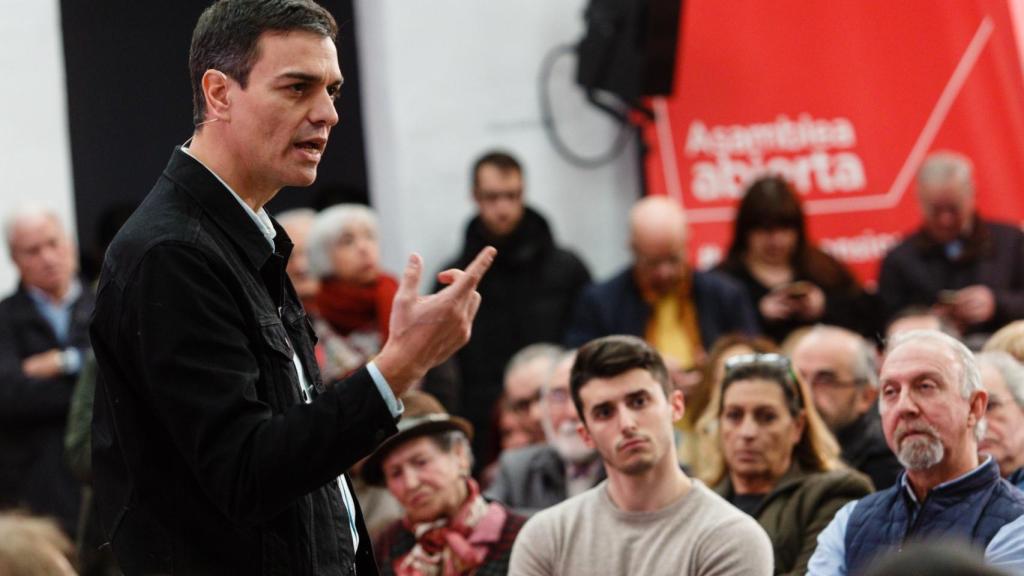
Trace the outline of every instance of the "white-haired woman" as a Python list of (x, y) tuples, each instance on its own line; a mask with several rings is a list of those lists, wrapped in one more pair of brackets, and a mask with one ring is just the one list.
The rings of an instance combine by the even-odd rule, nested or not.
[(327, 208), (317, 215), (307, 239), (307, 251), (310, 273), (320, 280), (321, 286), (315, 300), (316, 319), (314, 326), (321, 343), (317, 353), (325, 382), (336, 381), (364, 364), (379, 352), (387, 338), (392, 301), (397, 290), (397, 281), (380, 270), (377, 220), (373, 211), (366, 206), (351, 204), (342, 204)]

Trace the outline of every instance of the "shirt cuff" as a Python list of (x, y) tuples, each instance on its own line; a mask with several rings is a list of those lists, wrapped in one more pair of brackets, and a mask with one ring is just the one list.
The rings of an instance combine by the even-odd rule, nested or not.
[(404, 411), (404, 405), (400, 400), (396, 398), (392, 390), (386, 380), (373, 361), (365, 365), (372, 379), (385, 402), (393, 418), (399, 418)]
[(61, 369), (63, 373), (69, 375), (78, 373), (81, 368), (82, 362), (82, 355), (79, 349), (71, 347), (63, 350), (61, 353)]

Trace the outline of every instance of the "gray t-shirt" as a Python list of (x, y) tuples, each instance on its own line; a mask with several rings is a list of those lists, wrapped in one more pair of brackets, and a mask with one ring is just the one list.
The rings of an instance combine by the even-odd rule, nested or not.
[(728, 503), (698, 480), (694, 480), (692, 489), (679, 500), (660, 510), (651, 512), (625, 512), (616, 507), (609, 496), (607, 481), (586, 492), (539, 513), (527, 522), (517, 537), (511, 557), (510, 576), (618, 576), (629, 575), (770, 576), (773, 572), (773, 551), (769, 538), (757, 522)]

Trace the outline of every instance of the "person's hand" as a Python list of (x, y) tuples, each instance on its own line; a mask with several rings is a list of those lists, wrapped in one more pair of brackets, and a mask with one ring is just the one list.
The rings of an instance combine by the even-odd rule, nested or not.
[(951, 305), (952, 315), (964, 325), (980, 324), (991, 319), (995, 312), (995, 298), (993, 292), (988, 287), (981, 285), (972, 285), (957, 291)]
[(464, 271), (453, 269), (443, 271), (438, 276), (439, 281), (448, 285), (434, 295), (420, 296), (418, 291), (423, 265), (420, 255), (412, 254), (406, 267), (395, 297), (390, 320), (388, 341), (374, 361), (396, 396), (400, 396), (431, 368), (444, 361), (469, 340), (473, 321), (482, 297), (475, 289), (495, 258), (496, 250), (490, 246), (480, 252)]
[(818, 286), (808, 283), (804, 291), (798, 296), (791, 297), (793, 304), (795, 315), (805, 321), (811, 321), (819, 319), (824, 313), (826, 300), (824, 293)]
[(57, 377), (63, 373), (62, 367), (61, 352), (59, 349), (52, 349), (45, 352), (39, 353), (24, 359), (22, 363), (22, 369), (24, 374), (29, 378), (42, 379)]
[(783, 320), (791, 317), (794, 312), (794, 303), (785, 290), (777, 289), (770, 292), (761, 298), (758, 304), (761, 315), (768, 320)]

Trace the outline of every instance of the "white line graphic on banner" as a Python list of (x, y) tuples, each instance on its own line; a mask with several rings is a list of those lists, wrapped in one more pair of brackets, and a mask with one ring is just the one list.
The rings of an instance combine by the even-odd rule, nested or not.
[[(807, 200), (804, 205), (807, 214), (823, 214), (879, 210), (891, 208), (898, 204), (914, 176), (915, 171), (933, 143), (949, 112), (991, 37), (995, 27), (991, 17), (986, 16), (981, 22), (953, 71), (908, 155), (887, 193), (860, 197)], [(669, 106), (664, 98), (655, 98), (653, 102), (659, 143), (661, 149), (671, 153), (661, 155), (663, 172), (668, 194), (683, 201), (682, 186), (677, 161), (679, 156), (671, 129)], [(733, 207), (715, 207), (711, 208), (686, 208), (689, 222), (716, 222), (732, 220), (734, 211)], [(1024, 0), (1015, 0), (1012, 4), (1018, 18), (1024, 13)], [(1023, 51), (1024, 44), (1018, 43)]]

